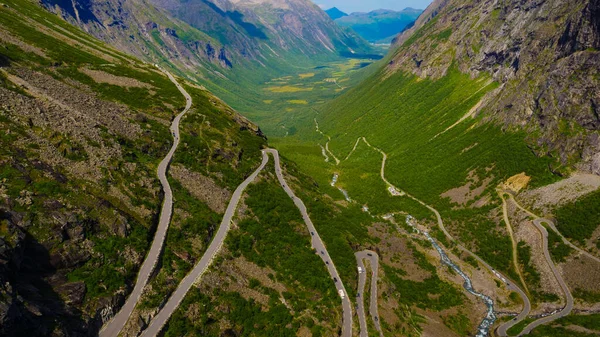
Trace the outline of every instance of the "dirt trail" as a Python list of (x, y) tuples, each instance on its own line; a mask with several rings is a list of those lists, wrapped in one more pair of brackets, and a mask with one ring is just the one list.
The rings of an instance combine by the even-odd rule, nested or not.
[(527, 294), (530, 295), (530, 293), (526, 283), (520, 267), (519, 268), (518, 255), (517, 242), (516, 242), (514, 233), (508, 214), (508, 208), (506, 200), (503, 191), (497, 190), (498, 194), (502, 200), (502, 205), (503, 219), (506, 225), (507, 230), (512, 244), (512, 255), (513, 265)]

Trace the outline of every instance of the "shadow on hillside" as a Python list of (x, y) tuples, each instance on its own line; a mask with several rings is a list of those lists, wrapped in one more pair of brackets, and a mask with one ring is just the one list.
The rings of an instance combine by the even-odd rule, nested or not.
[(4, 55), (0, 53), (0, 68), (9, 67), (10, 65), (10, 59)]
[(4, 283), (0, 288), (0, 302), (8, 307), (3, 323), (0, 327), (0, 335), (9, 336), (44, 336), (53, 335), (76, 336), (88, 336), (87, 323), (81, 318), (82, 312), (66, 304), (64, 299), (55, 291), (50, 283), (55, 282), (62, 277), (51, 263), (51, 255), (45, 246), (40, 243), (21, 227), (14, 225), (14, 213), (0, 209), (0, 219), (6, 224), (9, 232), (14, 233), (8, 246), (4, 240), (0, 240), (0, 280)]
[(42, 0), (41, 2), (48, 7), (53, 8), (56, 6), (60, 7), (63, 11), (67, 12), (71, 17), (78, 19), (82, 22), (86, 24), (92, 22), (101, 23), (93, 13), (91, 9), (91, 0), (80, 0), (76, 1), (68, 0)]
[(203, 4), (204, 3), (220, 15), (226, 18), (230, 19), (235, 23), (243, 28), (250, 36), (264, 40), (268, 39), (267, 35), (258, 27), (251, 23), (244, 21), (244, 16), (241, 12), (237, 11), (228, 11), (226, 12), (222, 10), (217, 6), (211, 2), (207, 0), (202, 0)]

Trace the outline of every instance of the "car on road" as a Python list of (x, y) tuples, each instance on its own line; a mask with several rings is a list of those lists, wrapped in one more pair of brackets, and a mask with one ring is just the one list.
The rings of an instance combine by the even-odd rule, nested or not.
[(371, 253), (367, 253), (367, 255), (372, 257), (373, 255)]
[(358, 267), (358, 270), (359, 274), (364, 272), (363, 268), (362, 267)]
[(324, 255), (324, 251), (321, 251), (321, 255)]
[(314, 232), (311, 232), (311, 235), (314, 236), (315, 235)]
[(335, 278), (333, 278), (335, 283), (339, 282), (338, 281), (337, 278), (333, 277)]
[(329, 265), (329, 261), (326, 261), (326, 265)]
[(339, 295), (343, 300), (345, 297), (344, 291), (340, 289), (341, 290), (338, 290)]

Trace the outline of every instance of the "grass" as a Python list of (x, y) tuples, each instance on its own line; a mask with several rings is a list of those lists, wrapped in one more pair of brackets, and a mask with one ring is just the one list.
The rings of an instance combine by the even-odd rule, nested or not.
[[(94, 122), (100, 138), (93, 140), (91, 135), (77, 138), (72, 133), (34, 126), (12, 112), (0, 109), (0, 127), (10, 133), (0, 132), (0, 176), (7, 179), (6, 193), (11, 200), (16, 200), (22, 195), (31, 195), (31, 202), (12, 202), (11, 211), (23, 213), (32, 224), (28, 229), (31, 239), (44, 245), (50, 252), (89, 253), (79, 264), (60, 270), (70, 282), (83, 282), (86, 286), (84, 304), (64, 304), (70, 316), (92, 317), (99, 300), (132, 287), (140, 264), (136, 256), (144, 257), (152, 238), (161, 199), (160, 186), (156, 177), (156, 167), (171, 146), (172, 138), (167, 124), (183, 107), (185, 99), (169, 79), (153, 67), (108, 47), (30, 1), (2, 0), (8, 6), (0, 6), (0, 26), (19, 40), (43, 50), (44, 56), (26, 52), (17, 46), (6, 42), (0, 49), (0, 64), (8, 73), (15, 72), (10, 66), (15, 65), (45, 74), (76, 88), (81, 84), (91, 96), (118, 103), (131, 113), (131, 119), (124, 121), (142, 129), (138, 137), (127, 137), (117, 134), (99, 121)], [(253, 131), (237, 123), (235, 114), (229, 108), (215, 104), (216, 99), (202, 90), (187, 87), (194, 100), (194, 109), (203, 113), (192, 112), (182, 123), (182, 143), (174, 161), (186, 164), (187, 168), (214, 177), (223, 187), (237, 186), (260, 161), (260, 149), (266, 142)], [(191, 252), (194, 257), (202, 247), (193, 246), (192, 239), (204, 240), (220, 218), (199, 201), (194, 199), (173, 180), (172, 185), (178, 207), (191, 215), (186, 221), (176, 216), (180, 227), (169, 232), (156, 284), (162, 290), (148, 303), (159, 305), (170, 290), (171, 284), (161, 283), (165, 274), (180, 279), (192, 265), (180, 259), (176, 253)], [(110, 151), (104, 152), (108, 164), (100, 170), (97, 180), (84, 180), (70, 175), (64, 167), (45, 162), (46, 144), (70, 163), (89, 164), (93, 152), (108, 147)], [(152, 90), (97, 83), (80, 71), (84, 67), (134, 79), (152, 86)], [(85, 229), (85, 250), (78, 243), (62, 238), (61, 229), (47, 219), (71, 219)], [(27, 100), (34, 99), (0, 73), (0, 85)], [(115, 197), (111, 190), (115, 190), (124, 197)], [(223, 154), (233, 154), (233, 161)], [(67, 320), (66, 315), (56, 320)], [(33, 138), (30, 133), (44, 139)]]
[[(552, 325), (542, 325), (534, 329), (530, 334), (531, 336), (540, 337), (560, 337), (564, 336), (581, 337), (590, 337), (597, 336), (600, 331), (600, 314), (590, 314), (588, 315), (570, 315), (559, 319), (553, 322)], [(584, 328), (588, 331), (583, 331), (570, 328), (571, 326)]]
[[(490, 90), (497, 86), (484, 77), (473, 80), (451, 67), (446, 76), (438, 80), (420, 79), (408, 74), (398, 73), (382, 78), (383, 74), (376, 74), (357, 87), (351, 89), (332, 102), (322, 107), (315, 115), (322, 131), (332, 137), (328, 147), (342, 160), (352, 149), (358, 137), (365, 136), (371, 144), (388, 153), (385, 176), (395, 185), (438, 209), (450, 229), (461, 241), (465, 242), (484, 259), (503, 272), (510, 272), (510, 243), (505, 232), (486, 216), (501, 203), (494, 195), (493, 187), (510, 176), (523, 172), (532, 177), (531, 186), (540, 186), (558, 179), (547, 169), (551, 159), (537, 157), (528, 147), (525, 133), (517, 130), (504, 130), (479, 118), (469, 118), (457, 125), (453, 125), (462, 117)], [(318, 144), (324, 145), (327, 139), (314, 132), (314, 123), (303, 123), (293, 138), (271, 140), (283, 153), (298, 163), (301, 169), (315, 178), (328, 194), (335, 198), (341, 199), (340, 193), (326, 187), (335, 171), (339, 176), (339, 186), (347, 190), (351, 198), (369, 206), (374, 214), (381, 215), (391, 211), (406, 211), (421, 219), (432, 219), (433, 213), (406, 198), (390, 197), (380, 176), (382, 155), (368, 148), (361, 142), (352, 156), (338, 166), (325, 162)], [(475, 171), (479, 177), (494, 177), (483, 194), (493, 195), (486, 206), (478, 208), (460, 207), (440, 197), (443, 192), (464, 185), (470, 171)]]
[(273, 87), (269, 87), (265, 90), (267, 90), (274, 93), (294, 93), (306, 91), (311, 91), (314, 89), (312, 88), (302, 88), (294, 86), (289, 86), (285, 86)]
[[(220, 333), (220, 319), (226, 319), (235, 331), (242, 331), (245, 336), (263, 335), (294, 336), (299, 327), (306, 326), (318, 335), (324, 332), (320, 322), (331, 322), (339, 314), (329, 309), (336, 306), (338, 301), (337, 293), (322, 261), (310, 247), (310, 236), (306, 229), (299, 212), (293, 203), (281, 188), (273, 174), (274, 167), (271, 162), (260, 177), (261, 181), (248, 187), (245, 202), (254, 216), (241, 220), (226, 240), (226, 246), (234, 258), (241, 257), (262, 267), (268, 267), (275, 272), (268, 277), (284, 284), (288, 291), (281, 294), (297, 314), (293, 315), (280, 301), (280, 294), (269, 288), (263, 287), (257, 279), (248, 279), (248, 287), (269, 295), (269, 302), (266, 308), (252, 300), (244, 299), (238, 294), (219, 290), (209, 296), (194, 289), (186, 297), (183, 304), (170, 321), (165, 336), (179, 336), (182, 332), (199, 331), (214, 334)], [(194, 303), (206, 303), (206, 307), (201, 310), (200, 317), (190, 318), (186, 312)], [(230, 308), (226, 314), (215, 308), (224, 306)], [(317, 324), (310, 317), (302, 318), (304, 311), (315, 317)], [(221, 270), (217, 263), (215, 270)]]
[(384, 264), (383, 268), (390, 281), (396, 286), (396, 290), (401, 294), (399, 300), (401, 304), (413, 305), (424, 310), (440, 311), (464, 304), (464, 296), (461, 291), (451, 284), (441, 280), (435, 273), (421, 282), (414, 281), (405, 279), (401, 277), (403, 273), (398, 271)]
[(461, 312), (453, 315), (450, 315), (443, 317), (444, 324), (459, 335), (461, 336), (465, 336), (469, 335), (472, 331), (472, 324), (468, 316)]
[(556, 225), (559, 231), (566, 237), (575, 240), (580, 244), (584, 245), (586, 240), (591, 237), (593, 233), (600, 225), (600, 189), (575, 201), (562, 206), (554, 211), (556, 219)]
[(297, 75), (302, 79), (311, 78), (315, 76), (315, 73), (305, 73)]
[(515, 336), (521, 332), (525, 327), (531, 323), (536, 320), (535, 318), (527, 317), (525, 319), (511, 327), (511, 328), (507, 330), (507, 334), (510, 336)]
[(308, 103), (308, 101), (304, 100), (290, 100), (287, 102), (291, 104), (302, 105), (307, 105)]
[(551, 229), (546, 227), (548, 234), (548, 245), (550, 253), (554, 262), (557, 263), (566, 262), (567, 257), (571, 255), (574, 251), (570, 246), (564, 243), (559, 235)]

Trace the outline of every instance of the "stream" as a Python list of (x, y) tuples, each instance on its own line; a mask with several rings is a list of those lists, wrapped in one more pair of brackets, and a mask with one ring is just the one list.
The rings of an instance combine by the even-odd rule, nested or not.
[[(349, 196), (348, 192), (345, 190), (339, 187), (336, 188), (344, 195), (346, 201), (351, 202), (352, 202), (352, 200)], [(335, 185), (339, 177), (337, 173), (333, 176), (331, 183), (330, 183), (332, 187), (335, 187)]]
[[(471, 279), (455, 264), (452, 261), (437, 242), (432, 238), (428, 232), (422, 232), (424, 234), (441, 256), (442, 263), (450, 267), (466, 281), (462, 285), (469, 293), (482, 299), (488, 308), (486, 316), (479, 325), (476, 337), (484, 337), (488, 336), (490, 328), (493, 325), (497, 318), (494, 312), (494, 303), (491, 298), (474, 290)], [(409, 221), (413, 218), (409, 215), (406, 219), (406, 223), (418, 232), (420, 231)]]
[(483, 294), (476, 292), (473, 287), (470, 279), (458, 266), (453, 263), (443, 250), (431, 236), (425, 231), (425, 235), (440, 255), (442, 262), (450, 267), (464, 279), (463, 287), (470, 293), (482, 299), (486, 305), (488, 309), (486, 316), (480, 324), (477, 332), (476, 337), (483, 337), (488, 336), (489, 330), (497, 318), (494, 313), (494, 304), (491, 298)]

